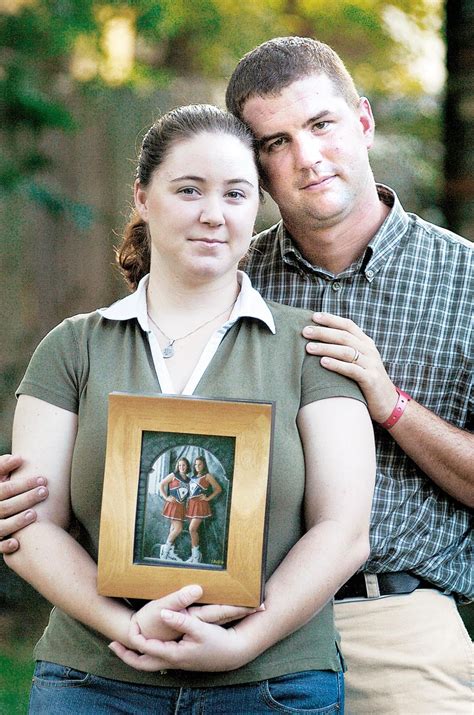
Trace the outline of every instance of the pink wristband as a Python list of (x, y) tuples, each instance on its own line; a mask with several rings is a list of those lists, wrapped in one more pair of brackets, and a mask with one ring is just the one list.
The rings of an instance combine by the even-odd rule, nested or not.
[(411, 399), (409, 395), (398, 388), (396, 388), (398, 395), (398, 399), (396, 404), (391, 414), (385, 422), (380, 423), (382, 427), (388, 430), (392, 428), (398, 421), (403, 414), (405, 410), (408, 403)]

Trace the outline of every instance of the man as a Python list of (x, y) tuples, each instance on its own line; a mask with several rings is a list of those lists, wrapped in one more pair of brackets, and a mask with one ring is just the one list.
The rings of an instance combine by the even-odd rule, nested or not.
[(363, 391), (376, 426), (378, 473), (371, 528), (372, 554), (362, 573), (354, 578), (337, 594), (336, 617), (348, 666), (348, 711), (352, 713), (427, 713), (467, 713), (471, 702), (468, 681), (472, 656), (452, 601), (444, 592), (472, 596), (472, 536), (466, 505), (473, 505), (474, 437), (466, 431), (472, 415), (470, 319), (472, 302), (472, 250), (468, 242), (405, 213), (390, 189), (376, 186), (367, 155), (374, 138), (374, 122), (368, 100), (359, 96), (341, 60), (330, 48), (308, 38), (280, 38), (265, 43), (244, 57), (232, 75), (227, 92), (227, 107), (249, 125), (256, 137), (263, 184), (279, 206), (283, 221), (257, 237), (246, 268), (255, 286), (268, 298), (317, 310), (316, 325), (304, 332), (313, 342), (307, 349), (322, 358), (324, 367), (356, 379)]
[[(337, 595), (335, 611), (347, 665), (347, 713), (429, 715), (468, 712), (470, 706), (469, 673), (473, 663), (470, 643), (449, 594), (473, 597), (472, 546), (468, 506), (473, 506), (473, 436), (467, 430), (472, 423), (471, 352), (469, 329), (472, 252), (468, 242), (404, 212), (392, 190), (375, 184), (368, 158), (374, 135), (374, 121), (368, 99), (360, 98), (340, 58), (328, 46), (307, 38), (276, 38), (256, 48), (241, 60), (230, 80), (227, 95), (228, 108), (250, 126), (257, 140), (263, 184), (280, 208), (283, 221), (256, 238), (246, 267), (255, 285), (267, 298), (316, 310), (315, 325), (305, 329), (309, 352), (321, 357), (324, 367), (356, 379), (364, 393), (377, 430), (378, 474), (372, 517), (372, 554), (362, 573), (351, 579)], [(34, 504), (34, 492), (20, 493), (26, 484), (14, 488), (18, 495), (3, 504), (4, 524), (17, 525), (26, 516), (15, 513)], [(8, 539), (3, 550), (16, 547), (16, 540)], [(0, 535), (13, 533), (0, 525)]]

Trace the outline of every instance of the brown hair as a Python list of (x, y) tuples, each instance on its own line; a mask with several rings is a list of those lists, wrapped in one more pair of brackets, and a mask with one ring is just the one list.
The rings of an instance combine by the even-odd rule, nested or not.
[(187, 467), (187, 469), (186, 473), (189, 474), (191, 471), (191, 466), (189, 460), (185, 457), (182, 457), (178, 458), (175, 465), (174, 473), (177, 477), (180, 474), (179, 469), (179, 464), (181, 461), (186, 463)]
[[(154, 172), (164, 161), (174, 144), (190, 139), (202, 133), (220, 133), (234, 136), (254, 153), (254, 140), (248, 128), (234, 116), (211, 105), (202, 104), (182, 106), (168, 112), (155, 122), (146, 134), (142, 142), (135, 176), (144, 188), (150, 184)], [(116, 260), (122, 275), (130, 288), (134, 290), (143, 276), (150, 271), (150, 242), (147, 225), (134, 209), (124, 231), (122, 242), (116, 251)]]
[(196, 476), (198, 473), (195, 467), (196, 461), (200, 461), (203, 465), (203, 471), (205, 471), (205, 473), (208, 473), (208, 469), (207, 462), (204, 456), (202, 455), (198, 455), (194, 460), (194, 472)]
[(252, 96), (278, 95), (282, 90), (296, 81), (314, 74), (325, 74), (350, 106), (356, 107), (360, 99), (352, 78), (341, 59), (334, 50), (327, 45), (311, 38), (294, 36), (274, 38), (260, 45), (245, 55), (239, 62), (230, 79), (226, 93), (226, 108), (241, 120), (245, 103)]

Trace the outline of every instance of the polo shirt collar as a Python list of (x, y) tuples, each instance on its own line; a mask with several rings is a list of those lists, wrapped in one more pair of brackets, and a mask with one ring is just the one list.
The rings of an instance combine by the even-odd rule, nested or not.
[[(252, 287), (249, 277), (243, 271), (238, 271), (237, 275), (241, 290), (228, 321), (231, 325), (238, 320), (245, 317), (259, 320), (265, 324), (272, 333), (276, 332), (273, 316), (262, 296)], [(106, 319), (118, 321), (136, 319), (143, 331), (148, 333), (150, 329), (147, 311), (147, 304), (146, 297), (149, 280), (149, 273), (140, 280), (137, 289), (133, 293), (105, 308), (98, 309), (99, 314)]]
[[(347, 276), (362, 272), (370, 283), (396, 247), (404, 237), (410, 225), (410, 217), (403, 209), (395, 192), (390, 188), (382, 184), (377, 184), (377, 190), (381, 201), (390, 207), (390, 212), (381, 226), (368, 244), (363, 256), (337, 276), (340, 277)], [(279, 244), (283, 262), (290, 263), (303, 272), (317, 272), (331, 278), (336, 277), (322, 267), (310, 263), (302, 255), (284, 225), (281, 221), (277, 229), (277, 240)]]

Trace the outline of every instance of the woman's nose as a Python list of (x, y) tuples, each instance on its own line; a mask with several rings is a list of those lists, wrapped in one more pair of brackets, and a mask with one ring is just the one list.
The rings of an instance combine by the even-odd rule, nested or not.
[(216, 199), (208, 199), (205, 203), (202, 209), (200, 220), (203, 223), (213, 226), (217, 226), (222, 225), (225, 221), (220, 201)]

